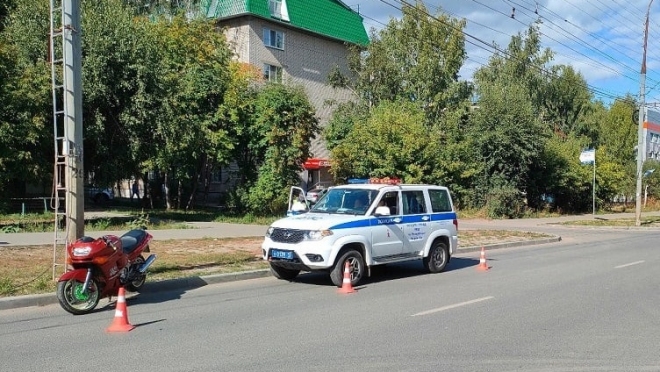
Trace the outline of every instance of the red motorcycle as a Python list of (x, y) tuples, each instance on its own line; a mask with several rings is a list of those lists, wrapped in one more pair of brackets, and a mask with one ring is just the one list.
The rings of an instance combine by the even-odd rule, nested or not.
[(106, 235), (96, 239), (85, 236), (75, 241), (67, 247), (67, 265), (73, 269), (66, 272), (58, 279), (57, 290), (58, 301), (63, 309), (72, 314), (79, 315), (91, 312), (97, 305), (101, 298), (117, 295), (119, 288), (123, 286), (130, 291), (139, 291), (146, 281), (146, 270), (154, 261), (156, 257), (153, 253), (145, 260), (142, 252), (149, 252), (149, 246), (152, 236), (144, 230), (136, 229), (127, 232), (120, 237), (113, 235)]

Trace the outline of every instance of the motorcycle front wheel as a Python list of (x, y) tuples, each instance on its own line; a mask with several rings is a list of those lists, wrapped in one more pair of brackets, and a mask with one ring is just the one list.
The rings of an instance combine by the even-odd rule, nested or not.
[(88, 287), (86, 291), (82, 291), (84, 283), (74, 279), (58, 282), (57, 289), (57, 298), (62, 308), (68, 312), (75, 315), (81, 315), (91, 312), (97, 305), (100, 299), (100, 294), (96, 280), (91, 279)]

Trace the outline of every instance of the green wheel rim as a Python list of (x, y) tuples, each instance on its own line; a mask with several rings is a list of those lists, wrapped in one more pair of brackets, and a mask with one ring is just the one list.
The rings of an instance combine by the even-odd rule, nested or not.
[(89, 295), (88, 291), (82, 292), (83, 287), (84, 286), (80, 284), (76, 284), (73, 291), (73, 295), (76, 300), (83, 302), (88, 300), (89, 299)]

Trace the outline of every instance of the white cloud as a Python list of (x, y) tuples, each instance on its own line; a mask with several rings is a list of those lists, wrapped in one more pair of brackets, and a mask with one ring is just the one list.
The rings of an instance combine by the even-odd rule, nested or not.
[[(645, 13), (650, 0), (461, 0), (428, 0), (424, 2), (430, 14), (437, 14), (439, 7), (451, 16), (466, 19), (468, 23), (465, 32), (489, 43), (494, 42), (503, 48), (507, 46), (512, 35), (525, 31), (530, 23), (540, 16), (543, 23), (541, 29), (543, 46), (550, 48), (555, 52), (555, 63), (571, 65), (584, 76), (590, 86), (599, 91), (605, 91), (614, 95), (639, 94), (639, 86)], [(660, 100), (660, 2), (651, 6), (648, 44), (646, 88), (654, 90), (648, 92), (647, 100)], [(346, 3), (359, 11), (365, 18), (365, 25), (369, 28), (381, 28), (393, 17), (400, 18), (400, 12), (388, 4), (401, 8), (400, 0), (354, 0)], [(468, 58), (460, 73), (465, 79), (470, 79), (473, 72), (488, 60), (490, 53), (487, 47), (477, 47), (466, 43)], [(510, 16), (515, 6), (515, 18)], [(607, 101), (608, 97), (599, 97)], [(411, 3), (415, 0), (406, 0)]]

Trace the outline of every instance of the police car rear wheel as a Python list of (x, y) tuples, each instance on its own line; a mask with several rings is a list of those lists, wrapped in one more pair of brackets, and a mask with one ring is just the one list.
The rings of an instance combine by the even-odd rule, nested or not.
[(448, 249), (445, 243), (441, 241), (435, 241), (432, 246), (429, 252), (428, 256), (423, 258), (424, 267), (431, 273), (437, 273), (442, 272), (445, 268), (449, 260), (449, 256)]
[(288, 280), (293, 280), (300, 272), (300, 270), (289, 269), (279, 266), (271, 264), (270, 268), (271, 272), (277, 279)]
[(349, 264), (349, 270), (352, 287), (353, 286), (357, 285), (364, 275), (365, 269), (364, 261), (362, 255), (357, 251), (352, 249), (345, 252), (335, 263), (335, 265), (330, 273), (330, 277), (334, 285), (342, 288), (344, 271), (346, 263), (347, 261)]

